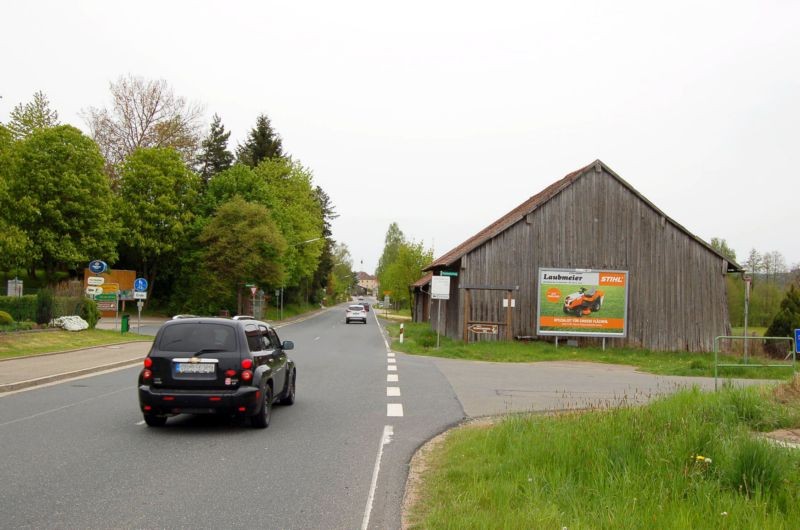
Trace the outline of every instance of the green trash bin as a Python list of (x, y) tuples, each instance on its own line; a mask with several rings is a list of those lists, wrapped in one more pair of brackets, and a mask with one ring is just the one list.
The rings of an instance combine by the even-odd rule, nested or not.
[(121, 333), (123, 334), (129, 331), (129, 316), (128, 314), (124, 314), (122, 315), (121, 326)]

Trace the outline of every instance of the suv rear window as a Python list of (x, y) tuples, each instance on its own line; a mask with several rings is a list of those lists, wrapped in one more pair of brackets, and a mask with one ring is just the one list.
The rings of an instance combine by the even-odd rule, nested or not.
[(360, 305), (352, 305), (348, 307), (350, 311), (364, 311), (364, 307)]
[(234, 328), (230, 326), (208, 323), (195, 323), (176, 324), (164, 327), (158, 347), (160, 351), (175, 352), (195, 352), (205, 349), (211, 349), (225, 351), (237, 351), (235, 332)]

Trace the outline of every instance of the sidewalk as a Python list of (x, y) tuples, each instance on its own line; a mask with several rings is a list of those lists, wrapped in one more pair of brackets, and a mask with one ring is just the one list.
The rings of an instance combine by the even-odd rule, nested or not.
[[(59, 353), (44, 354), (4, 360), (0, 360), (0, 397), (3, 393), (97, 372), (137, 364), (147, 355), (152, 342), (146, 339), (143, 341), (101, 346)], [(271, 323), (278, 328), (306, 320), (330, 309), (326, 308)], [(150, 327), (153, 334), (168, 319), (148, 317), (141, 320), (142, 328)], [(112, 318), (102, 318), (96, 328), (110, 330), (119, 329), (119, 321)], [(138, 323), (135, 316), (131, 320), (131, 326), (134, 330)]]
[(11, 391), (78, 376), (107, 369), (137, 364), (145, 357), (151, 345), (150, 341), (141, 341), (96, 347), (59, 353), (31, 356), (0, 361), (0, 394)]

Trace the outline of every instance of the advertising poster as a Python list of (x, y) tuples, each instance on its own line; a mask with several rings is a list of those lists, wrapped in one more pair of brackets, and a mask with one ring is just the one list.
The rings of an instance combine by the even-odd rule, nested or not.
[(563, 269), (541, 268), (538, 274), (537, 334), (544, 335), (608, 337), (625, 337), (627, 332), (628, 272), (615, 270)]

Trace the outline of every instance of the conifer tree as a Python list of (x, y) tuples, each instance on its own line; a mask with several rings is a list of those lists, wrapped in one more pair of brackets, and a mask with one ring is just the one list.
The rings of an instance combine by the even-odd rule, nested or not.
[(17, 105), (10, 113), (10, 119), (7, 125), (14, 139), (19, 140), (25, 138), (35, 131), (59, 125), (58, 118), (58, 112), (50, 109), (50, 103), (46, 96), (43, 92), (39, 91), (33, 94), (33, 100), (25, 105), (21, 104)]
[(283, 157), (282, 144), (282, 140), (272, 127), (269, 119), (265, 114), (261, 114), (257, 119), (255, 127), (251, 130), (245, 143), (237, 148), (237, 161), (245, 164), (251, 167), (256, 167), (263, 159), (278, 158)]
[(227, 145), (231, 132), (226, 130), (218, 115), (214, 114), (208, 135), (202, 142), (200, 154), (198, 158), (198, 171), (201, 177), (207, 182), (215, 175), (231, 167), (234, 158), (232, 153), (228, 149)]

